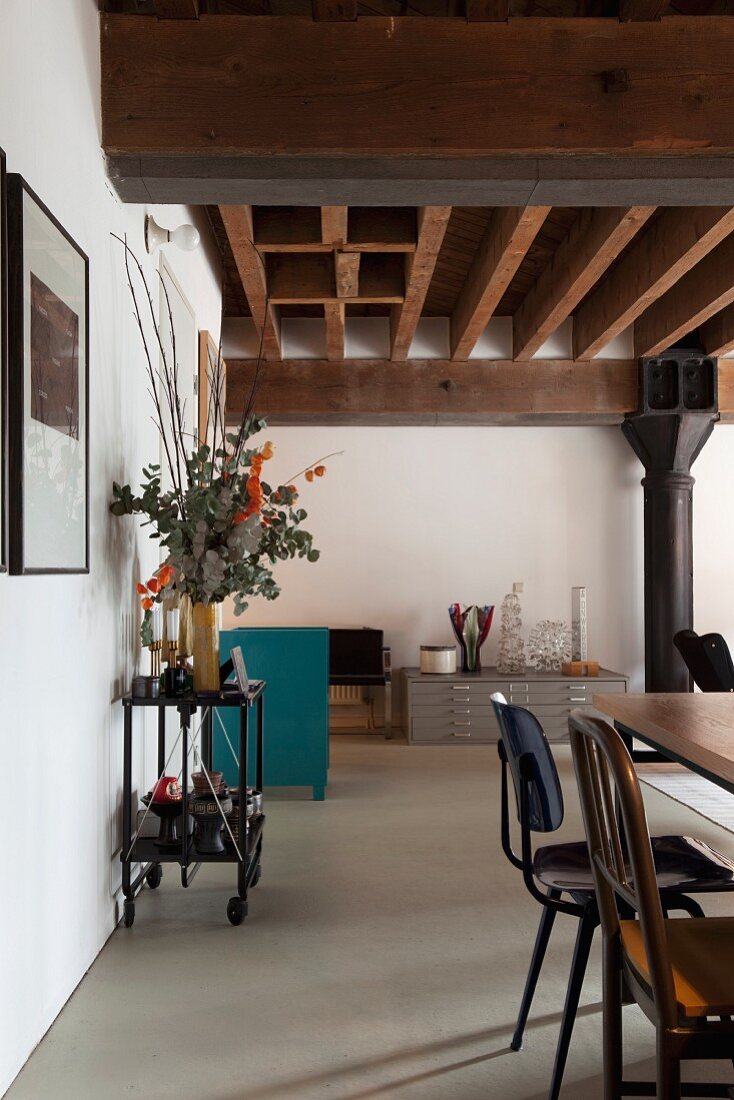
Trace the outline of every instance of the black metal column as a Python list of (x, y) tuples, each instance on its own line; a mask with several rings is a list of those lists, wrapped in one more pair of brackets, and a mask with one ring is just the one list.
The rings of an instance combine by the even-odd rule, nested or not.
[(621, 430), (644, 466), (644, 566), (646, 691), (651, 692), (688, 692), (692, 687), (688, 671), (672, 640), (678, 630), (693, 628), (693, 542), (692, 505), (694, 480), (689, 470), (711, 433), (718, 416), (717, 361), (689, 349), (673, 349), (656, 358), (640, 360), (640, 411), (625, 418)]

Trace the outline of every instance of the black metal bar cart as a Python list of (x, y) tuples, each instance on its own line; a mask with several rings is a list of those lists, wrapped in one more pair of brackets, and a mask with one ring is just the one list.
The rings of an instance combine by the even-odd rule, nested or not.
[[(251, 709), (255, 709), (256, 744), (254, 786), (262, 792), (263, 775), (264, 681), (251, 681), (248, 694), (225, 690), (217, 694), (187, 694), (179, 697), (137, 698), (130, 695), (123, 698), (124, 722), (122, 860), (122, 885), (125, 898), (123, 918), (126, 927), (131, 927), (135, 918), (135, 897), (145, 883), (154, 890), (161, 883), (163, 863), (179, 863), (182, 887), (189, 887), (202, 862), (233, 863), (237, 865), (237, 893), (227, 903), (227, 917), (234, 926), (242, 923), (248, 912), (248, 890), (260, 880), (265, 816), (261, 813), (248, 820), (248, 744)], [(189, 829), (189, 755), (191, 750), (207, 771), (212, 768), (212, 708), (239, 708), (239, 741), (237, 754), (239, 791), (234, 831), (222, 812), (222, 821), (228, 843), (224, 851), (215, 853), (198, 851), (194, 834)], [(158, 713), (158, 779), (163, 778), (168, 764), (166, 757), (166, 711), (172, 707), (179, 713), (180, 731), (168, 760), (174, 755), (180, 740), (180, 780), (183, 793), (180, 815), (179, 835), (173, 843), (162, 844), (159, 836), (143, 835), (142, 827), (148, 815), (133, 806), (132, 771), (133, 741), (133, 710), (154, 707)], [(200, 711), (201, 747), (197, 748), (196, 735), (192, 733), (192, 718)], [(212, 790), (217, 807), (221, 810), (217, 794)]]

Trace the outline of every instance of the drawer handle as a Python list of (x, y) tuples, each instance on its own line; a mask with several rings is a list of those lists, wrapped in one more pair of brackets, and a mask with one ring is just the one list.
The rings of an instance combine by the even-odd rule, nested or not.
[(577, 697), (570, 696), (570, 701), (573, 702), (578, 702), (585, 703), (587, 700), (585, 696)]
[(455, 731), (451, 733), (453, 737), (466, 738), (471, 738), (471, 731), (463, 732), (457, 732)]
[(469, 708), (465, 709), (461, 709), (461, 710), (454, 708), (452, 712), (452, 713), (457, 714), (470, 714), (471, 712)]
[(467, 721), (455, 721), (451, 724), (454, 726), (462, 726), (462, 727), (471, 725), (471, 721)]
[(469, 686), (465, 684), (455, 684), (451, 685), (452, 691), (464, 691), (469, 692)]

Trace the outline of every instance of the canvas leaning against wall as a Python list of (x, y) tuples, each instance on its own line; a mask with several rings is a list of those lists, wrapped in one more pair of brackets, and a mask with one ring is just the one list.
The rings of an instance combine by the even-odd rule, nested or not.
[(11, 573), (83, 573), (89, 570), (88, 495), (88, 310), (89, 297), (88, 258), (19, 175), (9, 173), (7, 189), (8, 229), (8, 329), (9, 567)]

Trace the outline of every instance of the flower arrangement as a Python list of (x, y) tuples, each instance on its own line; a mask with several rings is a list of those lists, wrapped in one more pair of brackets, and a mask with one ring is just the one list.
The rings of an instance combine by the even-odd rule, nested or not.
[[(150, 394), (161, 442), (162, 464), (151, 463), (144, 468), (138, 493), (128, 484), (113, 483), (110, 510), (116, 516), (140, 514), (165, 553), (165, 564), (146, 585), (138, 586), (144, 613), (141, 635), (145, 645), (150, 636), (152, 604), (162, 601), (163, 592), (190, 600), (196, 613), (197, 606), (209, 607), (232, 596), (236, 615), (243, 612), (254, 595), (273, 600), (281, 593), (272, 572), (277, 561), (298, 557), (314, 562), (320, 558), (311, 534), (302, 527), (307, 511), (297, 506), (299, 492), (295, 482), (303, 475), (308, 483), (326, 474), (325, 456), (282, 483), (272, 484), (264, 476), (264, 465), (273, 458), (274, 446), (270, 440), (255, 446), (252, 440), (267, 424), (253, 412), (262, 361), (260, 354), (253, 384), (235, 430), (227, 430), (223, 405), (224, 371), (221, 349), (208, 362), (209, 401), (206, 430), (201, 440), (185, 431), (185, 403), (180, 399), (173, 318), (166, 288), (162, 282), (168, 315), (160, 325), (156, 318), (153, 301), (141, 264), (123, 240), (126, 270), (136, 320), (145, 352)], [(148, 313), (155, 339), (150, 340), (143, 319)], [(161, 324), (167, 325), (171, 351), (167, 353)]]
[(175, 571), (172, 565), (166, 564), (159, 569), (146, 583), (138, 582), (136, 586), (136, 591), (141, 598), (140, 601), (143, 612), (143, 618), (141, 624), (141, 641), (144, 646), (151, 646), (153, 639), (152, 619), (154, 606), (163, 602), (164, 596), (175, 576)]

